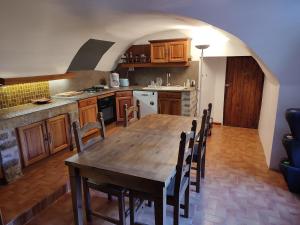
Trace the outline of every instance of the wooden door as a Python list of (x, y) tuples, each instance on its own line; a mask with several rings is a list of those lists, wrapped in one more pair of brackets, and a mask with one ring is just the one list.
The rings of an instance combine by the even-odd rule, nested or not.
[(63, 115), (57, 116), (56, 117), (48, 119), (46, 122), (47, 126), (48, 138), (50, 153), (53, 154), (57, 152), (65, 149), (69, 147), (70, 145), (70, 136), (69, 119), (67, 114)]
[(227, 60), (226, 79), (225, 92), (224, 115), (224, 125), (231, 126), (257, 129), (258, 127), (261, 105), (262, 96), (264, 79), (264, 74), (257, 62), (251, 57), (228, 57)]
[(158, 43), (151, 43), (151, 63), (164, 63), (168, 62), (168, 44), (164, 42), (160, 42)]
[(18, 128), (19, 139), (20, 147), (22, 154), (23, 162), (24, 166), (28, 166), (42, 159), (47, 157), (49, 154), (48, 149), (47, 136), (45, 122), (44, 121), (35, 123), (22, 127)]
[(169, 42), (168, 45), (169, 54), (167, 55), (169, 56), (168, 61), (171, 62), (186, 62), (188, 61), (187, 46), (187, 41), (176, 41), (172, 42)]
[(125, 96), (121, 97), (117, 97), (116, 100), (116, 104), (117, 120), (118, 122), (122, 122), (125, 121), (125, 115), (124, 106), (126, 103), (128, 107), (132, 106), (133, 104), (133, 97), (131, 96)]

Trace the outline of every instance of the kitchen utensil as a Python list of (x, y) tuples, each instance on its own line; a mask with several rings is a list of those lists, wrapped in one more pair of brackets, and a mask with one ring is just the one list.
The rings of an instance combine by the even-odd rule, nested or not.
[(126, 78), (123, 78), (119, 79), (120, 83), (120, 87), (128, 87), (129, 85), (129, 80)]
[(39, 99), (33, 99), (30, 101), (34, 104), (46, 104), (52, 101), (51, 100), (50, 98), (41, 98)]

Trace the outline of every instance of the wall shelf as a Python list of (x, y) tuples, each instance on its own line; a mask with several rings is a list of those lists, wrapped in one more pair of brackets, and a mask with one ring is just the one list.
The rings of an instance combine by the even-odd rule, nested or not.
[(122, 68), (150, 68), (167, 67), (186, 67), (190, 66), (190, 62), (185, 62), (181, 63), (122, 63), (118, 65)]
[(45, 75), (39, 76), (23, 77), (5, 78), (0, 78), (0, 86), (3, 85), (10, 85), (14, 84), (27, 83), (45, 81), (55, 80), (64, 79), (70, 79), (75, 77), (76, 75), (76, 74), (72, 72), (68, 72), (63, 74)]

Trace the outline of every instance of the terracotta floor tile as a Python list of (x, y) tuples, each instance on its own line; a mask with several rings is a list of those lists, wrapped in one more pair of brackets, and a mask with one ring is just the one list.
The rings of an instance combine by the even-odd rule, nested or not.
[[(265, 160), (264, 154), (258, 136), (257, 130), (238, 128), (215, 126), (213, 130), (213, 136), (208, 139), (207, 153), (206, 176), (201, 185), (201, 193), (191, 192), (190, 219), (181, 218), (180, 225), (276, 225), (300, 225), (300, 197), (289, 192), (282, 176), (280, 173), (268, 169)], [(0, 190), (0, 207), (7, 207), (4, 211), (11, 216), (16, 211), (22, 210), (22, 206), (30, 203), (28, 196), (34, 198), (34, 192), (30, 192), (30, 187), (40, 188), (42, 194), (55, 189), (53, 185), (43, 188), (47, 184), (48, 179), (41, 175), (48, 172), (43, 170), (41, 174), (33, 171), (31, 177), (39, 177), (40, 180), (38, 184), (32, 184), (32, 178), (27, 177), (22, 181), (27, 190), (30, 195), (26, 196), (26, 191), (19, 186), (17, 182), (5, 191)], [(68, 225), (72, 224), (72, 208), (70, 195), (68, 192), (45, 210), (32, 219), (27, 225)], [(111, 215), (117, 215), (116, 201), (109, 202), (104, 195), (93, 193), (92, 202), (94, 208), (102, 210)], [(60, 163), (53, 163), (53, 167), (57, 167), (60, 172), (56, 173), (55, 170), (48, 171), (49, 176), (56, 183), (62, 184), (68, 180), (65, 166), (63, 164), (63, 158)], [(137, 216), (138, 221), (150, 224), (154, 224), (153, 212), (153, 208), (145, 207)], [(8, 200), (7, 196), (15, 196), (22, 199), (21, 204), (3, 204), (1, 200)], [(167, 220), (168, 224), (172, 224), (172, 207), (167, 207)], [(95, 218), (90, 225), (110, 224), (99, 219)], [(35, 194), (39, 198), (43, 195)], [(194, 170), (191, 176), (195, 176)], [(193, 186), (191, 190), (196, 190)]]

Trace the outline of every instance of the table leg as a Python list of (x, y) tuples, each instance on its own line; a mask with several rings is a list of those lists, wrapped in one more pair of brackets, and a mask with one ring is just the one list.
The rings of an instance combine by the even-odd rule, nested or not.
[(158, 197), (156, 197), (154, 201), (155, 213), (155, 225), (165, 225), (166, 223), (166, 190), (167, 189), (163, 188), (160, 193)]
[(79, 172), (76, 168), (69, 166), (69, 172), (71, 189), (72, 201), (73, 208), (74, 224), (77, 225), (83, 225), (83, 220), (82, 201), (82, 196), (81, 177), (79, 176)]

